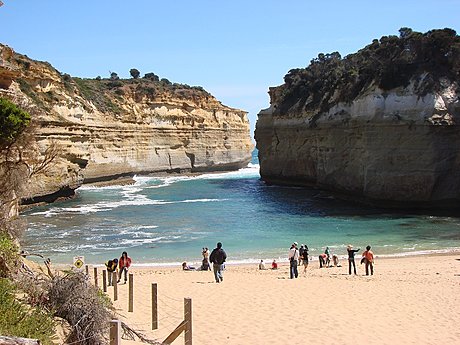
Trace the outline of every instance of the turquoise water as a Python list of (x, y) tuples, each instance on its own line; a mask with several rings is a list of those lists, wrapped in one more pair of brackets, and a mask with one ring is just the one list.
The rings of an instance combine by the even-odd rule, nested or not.
[(208, 174), (198, 176), (136, 177), (136, 183), (130, 186), (92, 187), (79, 188), (76, 199), (28, 210), (23, 216), (29, 225), (22, 241), (25, 250), (41, 253), (56, 263), (71, 263), (74, 256), (83, 255), (87, 263), (97, 264), (119, 256), (125, 249), (137, 264), (153, 265), (160, 264), (176, 264), (185, 260), (196, 263), (200, 260), (202, 247), (214, 248), (217, 241), (221, 241), (229, 257), (229, 262), (253, 262), (276, 259), (284, 261), (291, 242), (307, 243), (314, 258), (328, 246), (339, 256), (345, 255), (345, 246), (350, 243), (362, 248), (370, 244), (377, 255), (407, 255), (456, 250), (460, 249), (460, 217), (456, 216), (396, 213), (337, 200), (326, 193), (310, 189), (273, 186), (267, 186), (260, 180), (256, 155), (253, 162), (246, 168), (236, 172)]

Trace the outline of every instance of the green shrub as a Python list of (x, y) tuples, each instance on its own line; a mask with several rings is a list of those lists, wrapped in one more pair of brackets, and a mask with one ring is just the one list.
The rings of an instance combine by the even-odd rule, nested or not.
[(5, 232), (0, 232), (0, 277), (8, 277), (13, 270), (14, 272), (19, 263), (18, 254), (18, 248), (16, 245)]
[(8, 336), (12, 336), (39, 339), (42, 344), (53, 344), (52, 339), (54, 332), (55, 324), (51, 314), (37, 308), (30, 308), (17, 300), (15, 296), (19, 292), (9, 280), (5, 279), (0, 279), (0, 334)]
[(30, 122), (31, 118), (29, 114), (18, 107), (15, 104), (8, 100), (0, 97), (0, 149), (9, 146), (24, 130), (28, 126)]

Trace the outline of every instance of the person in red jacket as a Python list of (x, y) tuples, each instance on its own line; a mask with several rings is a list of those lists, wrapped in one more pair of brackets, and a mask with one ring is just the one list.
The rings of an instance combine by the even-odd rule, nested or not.
[(366, 276), (367, 275), (369, 275), (369, 266), (371, 275), (373, 275), (374, 255), (372, 251), (371, 252), (371, 247), (369, 244), (366, 248), (366, 252), (365, 250), (362, 254), (362, 259), (361, 263), (365, 263)]
[(118, 283), (120, 282), (122, 275), (123, 271), (124, 273), (124, 282), (126, 285), (127, 279), (127, 273), (132, 261), (130, 257), (128, 256), (126, 251), (125, 250), (122, 254), (122, 255), (119, 260), (119, 276)]

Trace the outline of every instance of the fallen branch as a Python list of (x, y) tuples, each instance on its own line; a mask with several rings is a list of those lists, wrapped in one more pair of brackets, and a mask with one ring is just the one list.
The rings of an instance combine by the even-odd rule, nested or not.
[(162, 343), (155, 340), (152, 340), (147, 338), (141, 333), (140, 332), (133, 329), (125, 323), (121, 322), (123, 333), (122, 338), (128, 340), (135, 340), (136, 336), (141, 342), (156, 345), (162, 345)]
[(12, 337), (0, 336), (0, 345), (39, 345), (41, 342), (37, 339), (22, 338), (16, 337)]

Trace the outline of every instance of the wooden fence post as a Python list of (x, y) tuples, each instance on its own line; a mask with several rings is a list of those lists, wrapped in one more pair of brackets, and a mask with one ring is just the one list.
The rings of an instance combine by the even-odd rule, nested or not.
[(152, 292), (151, 290), (152, 298), (152, 330), (154, 330), (158, 329), (158, 302), (157, 300), (158, 298), (157, 283), (152, 283)]
[(105, 270), (103, 270), (103, 292), (107, 292), (107, 271)]
[(110, 321), (110, 345), (121, 345), (121, 321), (117, 320), (114, 320)]
[(117, 301), (118, 297), (118, 288), (117, 277), (117, 273), (115, 272), (111, 273), (113, 274), (112, 278), (112, 282), (114, 289), (114, 301)]
[(185, 331), (185, 345), (192, 345), (192, 299), (190, 298), (184, 298), (184, 311)]
[(97, 288), (98, 286), (98, 272), (97, 267), (94, 267), (94, 283)]
[(128, 312), (133, 312), (133, 274), (130, 273), (129, 276), (129, 295), (128, 308)]

